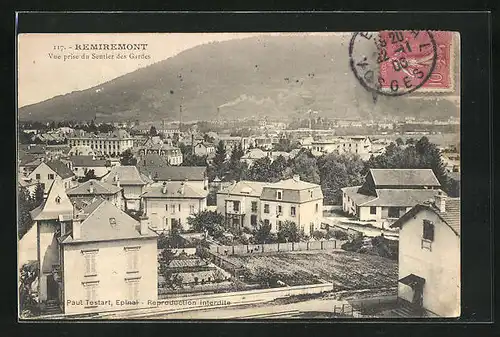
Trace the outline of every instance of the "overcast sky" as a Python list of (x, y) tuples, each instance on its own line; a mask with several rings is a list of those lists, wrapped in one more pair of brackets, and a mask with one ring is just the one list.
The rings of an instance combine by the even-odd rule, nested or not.
[[(56, 96), (74, 91), (83, 90), (103, 83), (142, 67), (161, 61), (198, 45), (216, 41), (222, 41), (262, 35), (262, 33), (198, 33), (146, 34), (24, 34), (19, 36), (18, 70), (18, 101), (19, 107), (39, 102)], [(50, 58), (49, 53), (70, 54), (70, 49), (63, 52), (55, 52), (54, 46), (59, 45), (67, 47), (73, 46), (78, 43), (148, 43), (147, 52), (152, 58), (145, 60), (56, 60)], [(316, 34), (333, 35), (336, 33), (312, 33)], [(104, 53), (102, 50), (96, 53)], [(278, 33), (265, 35), (274, 35)]]

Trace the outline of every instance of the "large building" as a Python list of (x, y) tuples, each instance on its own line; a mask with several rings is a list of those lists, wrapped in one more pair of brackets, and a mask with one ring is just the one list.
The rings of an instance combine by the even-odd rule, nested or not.
[(133, 139), (127, 131), (123, 130), (116, 130), (112, 132), (96, 134), (81, 130), (77, 130), (69, 136), (68, 140), (70, 147), (79, 146), (88, 146), (93, 150), (103, 154), (103, 155), (117, 157), (126, 150), (133, 147)]
[(461, 292), (460, 267), (460, 198), (447, 198), (444, 194), (438, 194), (433, 202), (420, 203), (415, 206), (392, 225), (399, 228), (399, 276), (398, 297), (410, 304), (418, 315), (419, 308), (421, 315), (429, 314), (433, 316), (454, 317), (460, 317), (460, 296)]
[(30, 213), (36, 224), (37, 257), (40, 268), (38, 283), (38, 294), (40, 302), (46, 307), (55, 306), (65, 314), (75, 314), (139, 308), (147, 306), (148, 300), (155, 300), (157, 296), (157, 235), (149, 231), (147, 219), (138, 222), (107, 201), (99, 198), (89, 205), (80, 209), (73, 206), (61, 182), (56, 181), (52, 186), (44, 203)]
[(441, 185), (431, 169), (371, 169), (366, 177), (363, 185), (342, 188), (342, 203), (343, 211), (363, 221), (378, 221), (386, 219), (397, 219), (417, 204), (433, 198), (440, 190)]
[(176, 223), (184, 230), (189, 230), (189, 226), (187, 221), (188, 217), (192, 216), (202, 211), (206, 210), (208, 191), (200, 187), (198, 184), (187, 181), (183, 182), (171, 182), (155, 183), (149, 186), (145, 187), (144, 192), (141, 196), (143, 205), (142, 208), (145, 214), (150, 220), (153, 230), (170, 232)]
[(240, 228), (245, 227), (250, 229), (257, 228), (261, 219), (260, 212), (261, 203), (260, 202), (260, 198), (264, 187), (270, 184), (266, 182), (246, 181), (240, 181), (225, 188), (217, 193), (217, 211), (225, 216), (226, 224), (231, 227)]
[(320, 185), (301, 181), (299, 176), (295, 174), (293, 178), (274, 183), (242, 181), (221, 190), (217, 195), (217, 211), (225, 215), (227, 226), (234, 228), (246, 227), (255, 230), (260, 224), (271, 225), (271, 232), (277, 232), (286, 221), (294, 222), (305, 235), (311, 235), (315, 230), (319, 230), (321, 226), (323, 202), (323, 196)]

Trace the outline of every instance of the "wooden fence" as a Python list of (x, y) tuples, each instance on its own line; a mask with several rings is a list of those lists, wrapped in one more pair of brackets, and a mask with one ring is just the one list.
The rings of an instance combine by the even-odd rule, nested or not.
[(285, 243), (261, 244), (238, 245), (230, 246), (222, 246), (214, 245), (209, 248), (210, 252), (222, 255), (249, 255), (261, 253), (284, 252), (315, 250), (327, 250), (340, 248), (340, 241), (336, 240), (325, 240), (323, 241), (291, 242)]

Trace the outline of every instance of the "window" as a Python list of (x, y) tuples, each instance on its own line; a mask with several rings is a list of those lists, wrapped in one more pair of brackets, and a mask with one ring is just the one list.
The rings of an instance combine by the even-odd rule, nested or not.
[(432, 222), (428, 220), (424, 220), (423, 223), (423, 238), (424, 240), (433, 241), (434, 239), (434, 225)]
[(319, 211), (319, 205), (317, 202), (315, 205), (315, 212), (318, 213)]
[(282, 214), (282, 206), (281, 205), (277, 205), (277, 214), (280, 215)]
[(54, 180), (54, 174), (48, 174), (48, 179), (50, 180)]
[(257, 212), (257, 203), (256, 201), (252, 201), (251, 206), (251, 211), (253, 212)]
[(309, 235), (311, 235), (313, 233), (315, 229), (314, 228), (314, 223), (310, 223), (310, 225), (309, 232), (310, 230)]
[(295, 206), (291, 206), (290, 211), (290, 215), (292, 216), (296, 216), (296, 208)]
[(128, 297), (129, 301), (138, 301), (139, 295), (139, 280), (137, 279), (133, 279), (135, 280), (127, 280), (128, 293)]
[(38, 181), (41, 177), (40, 174), (36, 174), (36, 178)]
[(257, 224), (257, 215), (251, 215), (251, 224), (252, 226), (256, 226)]
[(85, 260), (85, 276), (95, 276), (97, 275), (96, 268), (96, 260), (97, 252), (99, 251), (84, 251), (83, 253)]
[(270, 224), (270, 223), (269, 219), (265, 219), (264, 221), (264, 225), (269, 226)]
[(85, 293), (85, 298), (87, 303), (90, 301), (94, 302), (97, 298), (97, 294), (98, 282), (86, 282), (88, 283), (84, 283)]
[(178, 209), (180, 213), (181, 211), (181, 204), (178, 204)]
[(236, 217), (231, 220), (233, 220), (232, 222), (233, 226), (239, 226), (239, 219), (240, 218)]
[(165, 204), (165, 210), (168, 211), (168, 204)]
[(282, 200), (282, 193), (283, 195), (282, 191), (277, 191), (277, 198), (278, 200)]
[(175, 214), (175, 204), (172, 204), (171, 207), (171, 213), (174, 214)]
[(376, 206), (370, 206), (370, 214), (376, 214)]
[(239, 212), (240, 210), (240, 201), (233, 201), (233, 211), (235, 212)]
[(264, 213), (270, 213), (269, 204), (265, 204), (264, 207)]
[(278, 223), (278, 230), (281, 230), (282, 225), (282, 221), (278, 221), (277, 225)]
[(191, 204), (190, 206), (189, 204), (189, 214), (195, 214), (195, 206)]

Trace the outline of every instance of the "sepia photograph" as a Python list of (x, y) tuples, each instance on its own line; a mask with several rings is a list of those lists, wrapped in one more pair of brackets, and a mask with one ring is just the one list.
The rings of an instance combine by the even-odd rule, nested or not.
[(20, 320), (143, 320), (364, 319), (460, 318), (461, 310), (460, 33), (448, 31), (386, 29), (382, 31), (283, 33), (153, 33), (17, 34), (17, 222), (18, 316)]

